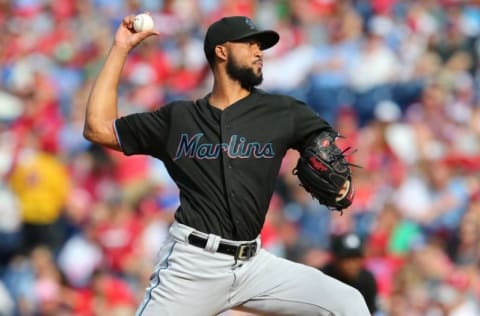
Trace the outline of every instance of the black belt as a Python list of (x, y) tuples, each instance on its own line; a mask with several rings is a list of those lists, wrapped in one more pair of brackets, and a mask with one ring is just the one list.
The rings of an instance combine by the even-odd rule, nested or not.
[[(245, 243), (238, 245), (233, 245), (222, 242), (220, 242), (218, 247), (217, 252), (234, 256), (235, 260), (239, 259), (242, 260), (247, 260), (256, 254), (257, 248), (257, 241), (252, 241), (254, 242)], [(189, 243), (193, 245), (201, 248), (205, 248), (207, 244), (208, 239), (197, 235), (195, 233), (191, 233), (188, 237)]]

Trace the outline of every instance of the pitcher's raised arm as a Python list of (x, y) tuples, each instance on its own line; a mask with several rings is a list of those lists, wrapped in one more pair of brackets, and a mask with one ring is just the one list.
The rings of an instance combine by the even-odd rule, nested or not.
[(141, 32), (135, 32), (133, 27), (134, 15), (125, 16), (116, 32), (114, 41), (103, 66), (96, 79), (91, 91), (87, 104), (84, 129), (83, 134), (85, 138), (97, 144), (118, 150), (121, 149), (116, 139), (113, 124), (118, 115), (117, 111), (118, 87), (123, 67), (127, 58), (129, 52), (143, 40), (152, 35), (158, 35), (158, 31), (152, 30)]

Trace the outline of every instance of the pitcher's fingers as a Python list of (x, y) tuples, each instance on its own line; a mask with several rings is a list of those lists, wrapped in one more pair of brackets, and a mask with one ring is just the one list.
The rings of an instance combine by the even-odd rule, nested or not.
[(125, 16), (122, 21), (122, 24), (128, 28), (128, 29), (133, 30), (133, 24), (135, 16), (133, 15), (127, 15), (129, 16)]
[(156, 35), (160, 35), (160, 33), (158, 31), (154, 30), (147, 30), (149, 31), (144, 31), (136, 33), (139, 35), (139, 36), (141, 40), (142, 40), (150, 36)]

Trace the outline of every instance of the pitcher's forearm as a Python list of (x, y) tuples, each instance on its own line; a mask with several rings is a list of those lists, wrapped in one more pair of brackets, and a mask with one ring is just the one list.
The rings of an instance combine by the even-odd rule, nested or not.
[(113, 45), (101, 70), (95, 82), (87, 103), (86, 117), (84, 131), (84, 136), (91, 141), (117, 149), (118, 149), (117, 142), (112, 132), (113, 128), (113, 121), (117, 118), (118, 114), (117, 105), (118, 95), (117, 91), (121, 75), (129, 50), (117, 45)]
[(104, 65), (97, 78), (89, 98), (87, 110), (87, 119), (89, 114), (99, 119), (110, 120), (117, 118), (117, 91), (121, 75), (128, 53), (127, 49), (113, 45), (109, 53)]

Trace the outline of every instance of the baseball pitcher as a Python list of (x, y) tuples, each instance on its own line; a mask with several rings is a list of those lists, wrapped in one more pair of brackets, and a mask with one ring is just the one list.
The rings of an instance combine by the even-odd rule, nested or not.
[(154, 30), (134, 32), (132, 15), (124, 18), (116, 33), (111, 49), (91, 91), (87, 106), (84, 136), (90, 141), (122, 152), (127, 155), (149, 155), (162, 160), (179, 189), (181, 202), (169, 231), (169, 236), (159, 251), (158, 261), (151, 275), (149, 286), (137, 312), (138, 316), (216, 315), (232, 308), (262, 315), (370, 315), (362, 295), (357, 290), (326, 275), (314, 268), (277, 257), (262, 249), (259, 236), (283, 157), (290, 147), (301, 152), (301, 157), (295, 170), (303, 186), (322, 203), (341, 211), (351, 204), (354, 193), (349, 166), (342, 153), (335, 145), (336, 132), (304, 103), (287, 96), (267, 93), (256, 88), (262, 81), (263, 51), (279, 42), (279, 35), (273, 30), (258, 30), (250, 18), (241, 16), (224, 17), (209, 26), (204, 41), (204, 51), (214, 77), (213, 89), (204, 98), (190, 101), (177, 101), (166, 104), (151, 112), (132, 114), (122, 117), (117, 116), (117, 88), (128, 53), (145, 38), (159, 33)]

